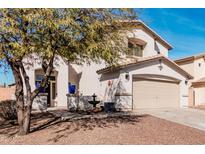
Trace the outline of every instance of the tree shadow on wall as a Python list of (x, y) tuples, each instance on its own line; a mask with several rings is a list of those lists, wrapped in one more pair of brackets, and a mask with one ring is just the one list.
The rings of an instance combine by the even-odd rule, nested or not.
[(126, 93), (126, 89), (124, 85), (122, 80), (121, 79), (117, 79), (119, 80), (115, 82), (117, 83), (113, 83), (108, 87), (106, 89), (105, 95), (107, 95), (107, 99), (110, 100), (115, 100), (115, 96), (118, 92), (118, 94), (122, 93)]

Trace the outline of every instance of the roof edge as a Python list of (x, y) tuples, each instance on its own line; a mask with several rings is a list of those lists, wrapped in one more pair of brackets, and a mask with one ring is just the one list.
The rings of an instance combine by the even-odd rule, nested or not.
[(203, 53), (195, 55), (184, 57), (173, 61), (176, 63), (182, 63), (187, 62), (193, 60), (200, 59), (198, 58), (203, 58), (204, 57), (205, 59), (205, 53)]
[(142, 25), (145, 29), (146, 30), (152, 34), (154, 38), (155, 39), (159, 41), (161, 43), (169, 49), (167, 50), (169, 50), (173, 49), (172, 45), (171, 45), (166, 41), (156, 32), (143, 22), (144, 21), (138, 20), (123, 20), (120, 22), (129, 23), (136, 23)]
[(183, 75), (188, 79), (193, 79), (193, 76), (180, 67), (180, 66), (166, 57), (162, 55), (154, 57), (153, 58), (147, 59), (140, 61), (136, 61), (136, 62), (123, 65), (115, 66), (117, 67), (112, 66), (99, 70), (95, 71), (98, 73), (96, 74), (101, 74), (108, 73), (113, 71), (117, 71), (127, 67), (129, 67), (143, 63), (145, 63), (145, 62), (154, 60), (159, 59), (163, 59), (165, 60), (176, 67), (177, 67), (178, 71), (179, 69)]

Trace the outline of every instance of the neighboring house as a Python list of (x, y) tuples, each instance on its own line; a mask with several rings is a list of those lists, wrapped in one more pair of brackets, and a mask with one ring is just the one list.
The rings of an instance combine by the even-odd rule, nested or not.
[[(90, 96), (95, 93), (102, 102), (114, 102), (116, 108), (123, 109), (133, 109), (156, 108), (166, 108), (171, 107), (175, 108), (188, 106), (188, 80), (193, 78), (192, 76), (168, 58), (168, 51), (173, 48), (155, 32), (142, 22), (137, 20), (124, 22), (131, 22), (135, 24), (135, 28), (131, 31), (125, 32), (125, 38), (127, 45), (132, 51), (129, 55), (122, 55), (118, 67), (106, 67), (104, 63), (79, 66), (75, 64), (69, 64), (60, 57), (55, 57), (59, 59), (54, 65), (54, 70), (50, 77), (48, 86), (43, 93), (44, 97), (44, 102), (47, 98), (47, 104), (49, 107), (58, 106), (67, 106), (68, 83), (74, 84), (77, 88), (77, 95)], [(35, 62), (31, 61), (28, 56), (24, 61), (25, 65), (29, 64), (26, 70), (30, 78), (30, 82), (32, 90), (41, 82), (43, 73), (41, 67), (41, 61), (37, 56)], [(37, 98), (34, 104), (35, 108), (39, 106), (37, 105), (42, 102), (42, 100)]]
[(15, 98), (15, 84), (11, 84), (13, 85), (5, 86), (0, 86), (0, 101), (9, 100), (14, 100)]
[(195, 106), (204, 105), (205, 103), (205, 54), (201, 54), (199, 55), (195, 55), (183, 58), (174, 61), (178, 64), (179, 66), (185, 70), (194, 77), (189, 84), (189, 105), (190, 107)]

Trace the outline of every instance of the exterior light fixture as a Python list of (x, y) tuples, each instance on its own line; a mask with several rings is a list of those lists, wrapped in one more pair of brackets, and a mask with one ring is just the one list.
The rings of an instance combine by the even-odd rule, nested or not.
[(186, 86), (188, 83), (188, 79), (186, 79), (185, 82)]
[(130, 79), (130, 77), (129, 73), (126, 73), (125, 75), (125, 79), (128, 80)]
[(158, 67), (161, 71), (163, 68), (162, 63), (162, 59), (159, 59), (159, 65)]

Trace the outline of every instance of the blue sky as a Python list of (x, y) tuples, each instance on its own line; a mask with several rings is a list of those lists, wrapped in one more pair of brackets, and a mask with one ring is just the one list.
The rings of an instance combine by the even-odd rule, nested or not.
[(167, 41), (173, 46), (173, 49), (169, 51), (169, 56), (171, 59), (175, 59), (191, 55), (200, 53), (205, 52), (205, 19), (204, 21), (205, 13), (205, 9), (162, 9), (158, 8), (160, 9), (146, 9), (140, 10), (139, 17), (149, 26)]
[[(144, 21), (144, 22), (161, 36), (173, 46), (173, 49), (169, 52), (169, 56), (171, 59), (175, 59), (200, 53), (205, 52), (205, 19), (204, 21), (205, 13), (205, 9), (162, 9), (159, 8), (155, 9), (143, 9), (139, 11), (139, 18)], [(0, 84), (7, 83), (7, 84), (15, 82), (14, 81), (11, 70), (7, 72), (9, 73), (5, 73), (4, 74), (2, 69), (0, 69)]]

